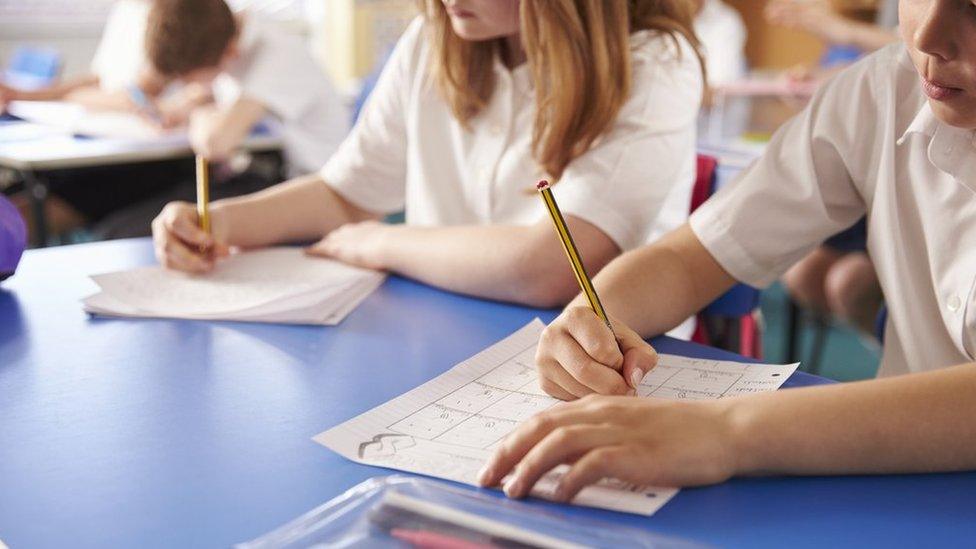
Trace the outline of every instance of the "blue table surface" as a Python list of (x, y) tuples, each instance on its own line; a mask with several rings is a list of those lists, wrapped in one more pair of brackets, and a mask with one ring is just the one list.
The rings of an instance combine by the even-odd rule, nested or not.
[[(507, 335), (536, 316), (550, 321), (556, 313), (461, 297), (393, 277), (336, 328), (155, 320), (90, 320), (77, 301), (97, 289), (85, 275), (154, 263), (150, 243), (145, 239), (73, 246), (27, 252), (19, 272), (0, 289), (0, 538), (12, 547), (219, 547), (250, 539), (286, 522), (364, 480), (391, 472), (354, 463), (311, 441), (312, 436), (411, 389)], [(976, 543), (976, 473), (906, 476), (737, 479), (718, 486), (685, 490), (651, 518), (538, 503), (574, 516), (594, 517), (682, 539), (724, 546), (956, 546)], [(661, 337), (654, 342), (662, 352), (732, 359), (734, 355)], [(824, 381), (798, 372), (788, 382), (788, 386), (812, 385)]]

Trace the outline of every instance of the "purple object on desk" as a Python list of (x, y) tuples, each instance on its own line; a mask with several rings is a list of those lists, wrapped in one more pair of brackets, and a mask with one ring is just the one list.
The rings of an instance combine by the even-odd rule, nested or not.
[(25, 248), (27, 233), (25, 224), (17, 209), (4, 197), (0, 195), (0, 280), (7, 278), (14, 273)]

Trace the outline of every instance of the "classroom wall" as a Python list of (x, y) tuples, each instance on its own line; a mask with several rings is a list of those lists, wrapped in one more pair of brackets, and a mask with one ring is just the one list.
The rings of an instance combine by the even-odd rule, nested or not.
[(756, 69), (779, 69), (788, 68), (800, 64), (815, 64), (823, 52), (823, 45), (810, 35), (767, 24), (763, 15), (766, 0), (725, 0), (725, 2), (739, 10), (746, 24), (749, 34), (746, 48), (750, 66)]
[(317, 0), (322, 3), (321, 13), (312, 21), (314, 50), (326, 67), (337, 86), (345, 91), (357, 90), (361, 79), (367, 76), (392, 48), (408, 24), (417, 14), (415, 2), (408, 0)]
[(63, 60), (63, 76), (73, 76), (87, 73), (93, 56), (97, 47), (101, 31), (101, 24), (89, 24), (77, 26), (52, 25), (48, 27), (33, 27), (26, 29), (0, 23), (0, 67), (5, 67), (17, 47), (25, 45), (33, 47), (54, 48), (61, 53)]

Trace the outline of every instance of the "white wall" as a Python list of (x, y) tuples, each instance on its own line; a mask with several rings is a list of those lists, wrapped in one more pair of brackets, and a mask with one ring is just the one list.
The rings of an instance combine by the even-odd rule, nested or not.
[(86, 72), (98, 42), (99, 35), (112, 0), (0, 0), (0, 66), (6, 66), (15, 48), (19, 45), (27, 45), (52, 47), (60, 51), (63, 57), (65, 74), (72, 75)]

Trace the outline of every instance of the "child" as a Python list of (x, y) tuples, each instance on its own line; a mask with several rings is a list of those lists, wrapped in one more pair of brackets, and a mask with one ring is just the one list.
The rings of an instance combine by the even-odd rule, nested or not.
[[(177, 91), (163, 100), (156, 100), (167, 88), (166, 82), (150, 71), (146, 65), (143, 43), (150, 2), (146, 0), (120, 0), (112, 5), (88, 74), (68, 79), (44, 89), (28, 91), (14, 89), (0, 84), (0, 111), (4, 110), (6, 102), (16, 100), (61, 100), (79, 103), (89, 108), (142, 113), (144, 108), (134, 100), (134, 95), (145, 96), (155, 103), (155, 110), (162, 114), (160, 122), (167, 126), (184, 124), (191, 108), (201, 103), (200, 94), (191, 89)], [(111, 213), (171, 187), (174, 179), (182, 173), (192, 176), (192, 162), (187, 170), (172, 161), (147, 164), (88, 168), (47, 173), (49, 194), (45, 202), (46, 217), (54, 234), (66, 233), (87, 223), (97, 223)], [(11, 198), (24, 217), (31, 220), (30, 203), (25, 191)]]
[(556, 407), (512, 434), (487, 466), (481, 481), (493, 485), (518, 465), (505, 491), (516, 498), (525, 495), (541, 474), (562, 462), (574, 463), (557, 490), (558, 499), (569, 499), (582, 487), (608, 476), (639, 484), (678, 486), (718, 483), (736, 475), (904, 473), (976, 469), (976, 308), (973, 304), (976, 279), (976, 156), (972, 138), (976, 122), (976, 31), (974, 2), (901, 0), (901, 44), (889, 46), (841, 74), (821, 89), (806, 110), (779, 130), (764, 157), (694, 214), (688, 224), (651, 246), (626, 254), (599, 274), (595, 283), (607, 310), (616, 315), (620, 350), (605, 326), (577, 300), (543, 333), (537, 359), (547, 392), (567, 400), (596, 392), (626, 394), (656, 362), (654, 351), (640, 338), (666, 329), (730, 287), (737, 279), (755, 285), (767, 285), (820, 241), (867, 213), (869, 250), (888, 300), (890, 318), (879, 380), (799, 389), (713, 401), (683, 402), (604, 396)]
[(281, 122), (286, 159), (292, 173), (297, 174), (319, 168), (330, 157), (346, 134), (348, 114), (337, 94), (301, 39), (275, 29), (257, 17), (246, 12), (234, 14), (223, 0), (155, 0), (149, 13), (145, 40), (148, 63), (152, 70), (166, 80), (212, 87), (217, 106), (197, 110), (190, 116), (190, 138), (195, 152), (214, 160), (225, 160), (241, 143), (259, 121), (270, 115)]
[[(160, 261), (171, 268), (204, 273), (213, 268), (213, 254), (198, 253), (202, 247), (253, 246), (320, 239), (309, 251), (367, 267), (389, 270), (452, 291), (488, 298), (550, 307), (565, 303), (580, 290), (565, 264), (565, 257), (533, 184), (542, 177), (558, 180), (554, 190), (590, 272), (596, 272), (613, 257), (686, 219), (695, 168), (695, 122), (703, 87), (689, 4), (682, 0), (614, 2), (583, 0), (572, 3), (521, 2), (517, 0), (419, 1), (423, 14), (403, 35), (351, 134), (319, 174), (300, 178), (255, 195), (212, 204), (212, 237), (199, 230), (193, 204), (171, 203), (154, 221), (153, 230)], [(394, 226), (375, 222), (383, 215), (406, 208), (406, 224)]]
[(167, 81), (151, 70), (146, 61), (144, 42), (148, 14), (151, 4), (150, 0), (118, 0), (111, 7), (88, 73), (61, 81), (44, 88), (33, 90), (20, 90), (0, 83), (0, 112), (4, 109), (7, 102), (16, 100), (27, 101), (67, 101), (80, 104), (90, 109), (121, 111), (144, 115), (147, 121), (166, 127), (175, 127), (186, 123), (190, 110), (206, 102), (209, 96), (198, 87), (178, 88), (169, 86)]
[(15, 271), (26, 245), (26, 228), (24, 222), (16, 208), (4, 197), (0, 194), (0, 282), (12, 275)]

